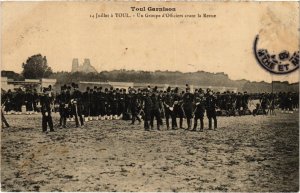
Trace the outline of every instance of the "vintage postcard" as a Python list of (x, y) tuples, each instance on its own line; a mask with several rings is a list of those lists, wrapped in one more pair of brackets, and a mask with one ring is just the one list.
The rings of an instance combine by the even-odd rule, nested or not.
[(1, 192), (29, 191), (48, 192), (158, 192), (299, 192), (299, 22), (299, 2), (209, 2), (203, 1), (183, 2), (145, 2), (101, 1), (29, 2), (1, 2)]

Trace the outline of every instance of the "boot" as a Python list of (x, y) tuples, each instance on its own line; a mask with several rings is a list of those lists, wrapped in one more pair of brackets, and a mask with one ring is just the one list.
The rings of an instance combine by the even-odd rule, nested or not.
[(184, 119), (180, 118), (180, 128), (183, 129), (182, 124), (183, 126), (183, 120)]
[(188, 127), (187, 130), (190, 130), (191, 128), (190, 123), (191, 121), (188, 117), (187, 119), (187, 123)]

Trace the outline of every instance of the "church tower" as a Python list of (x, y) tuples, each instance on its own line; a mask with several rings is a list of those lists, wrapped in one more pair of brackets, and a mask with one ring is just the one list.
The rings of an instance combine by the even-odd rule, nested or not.
[(71, 72), (77, 72), (79, 67), (79, 62), (77, 58), (74, 58), (72, 62), (72, 67)]

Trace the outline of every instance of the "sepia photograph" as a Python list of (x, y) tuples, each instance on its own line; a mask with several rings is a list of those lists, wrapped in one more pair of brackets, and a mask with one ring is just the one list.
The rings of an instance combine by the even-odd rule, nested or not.
[(299, 192), (299, 52), (300, 40), (299, 1), (252, 2), (220, 1), (164, 1), (126, 1), (13, 1), (0, 3), (1, 23), (0, 53), (1, 69), (1, 192)]

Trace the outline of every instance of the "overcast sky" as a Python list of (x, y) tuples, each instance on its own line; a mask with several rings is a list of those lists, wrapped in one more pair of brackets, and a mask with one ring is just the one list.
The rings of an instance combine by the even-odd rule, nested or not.
[[(29, 56), (40, 53), (46, 56), (49, 64), (54, 71), (71, 71), (72, 58), (78, 58), (81, 64), (85, 58), (89, 58), (92, 64), (98, 71), (118, 69), (141, 70), (163, 70), (189, 72), (199, 71), (216, 72), (224, 72), (232, 79), (245, 79), (253, 81), (266, 81), (277, 80), (295, 82), (299, 80), (298, 71), (284, 76), (272, 75), (259, 66), (254, 57), (252, 47), (256, 35), (260, 34), (262, 41), (261, 45), (269, 48), (271, 52), (278, 53), (282, 50), (293, 52), (299, 49), (299, 3), (295, 2), (243, 3), (179, 3), (168, 2), (164, 4), (158, 2), (133, 4), (125, 3), (67, 2), (63, 3), (51, 2), (36, 3), (32, 2), (3, 2), (2, 7), (2, 24), (1, 31), (2, 35), (1, 64), (3, 70), (12, 70), (21, 73), (23, 63)], [(217, 18), (200, 18), (196, 19), (176, 18), (162, 18), (158, 19), (133, 17), (129, 19), (119, 18), (105, 18), (91, 19), (89, 14), (103, 13), (127, 12), (131, 14), (136, 13), (131, 11), (131, 6), (146, 7), (176, 7), (176, 14), (215, 14)], [(141, 12), (146, 13), (156, 14), (154, 12)]]

